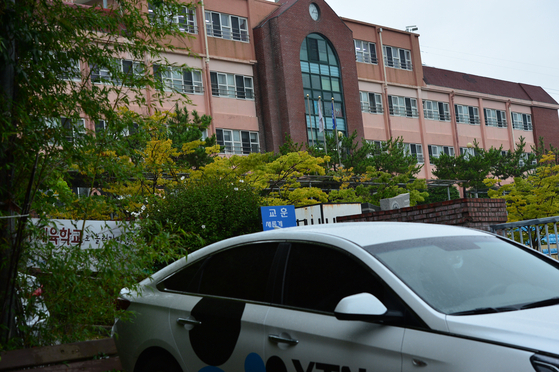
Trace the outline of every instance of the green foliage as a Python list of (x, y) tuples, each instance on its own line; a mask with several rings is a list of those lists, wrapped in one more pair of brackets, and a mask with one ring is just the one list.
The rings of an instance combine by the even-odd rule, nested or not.
[[(176, 249), (176, 236), (168, 234), (158, 234), (150, 237), (150, 245), (136, 233), (141, 224), (146, 222), (141, 221), (129, 227), (125, 224), (120, 225), (125, 232), (119, 241), (109, 239), (101, 249), (82, 249), (78, 246), (62, 246), (56, 247), (50, 242), (45, 242), (41, 234), (47, 225), (37, 225), (32, 228), (34, 240), (23, 258), (32, 264), (37, 280), (29, 283), (30, 276), (19, 275), (19, 288), (22, 298), (29, 299), (21, 305), (23, 317), (18, 317), (18, 327), (21, 337), (12, 339), (8, 346), (12, 348), (40, 346), (110, 336), (110, 329), (115, 317), (127, 319), (133, 317), (132, 313), (116, 309), (114, 302), (122, 288), (135, 289), (138, 281), (150, 275), (155, 262), (173, 261), (183, 256), (187, 252)], [(26, 322), (36, 317), (37, 322)], [(74, 228), (81, 229), (79, 224)]]
[[(175, 110), (167, 121), (167, 125), (168, 131), (167, 138), (171, 140), (174, 148), (181, 151), (185, 143), (197, 141), (201, 141), (204, 131), (207, 130), (211, 122), (211, 117), (206, 115), (200, 116), (195, 110), (190, 113), (186, 107), (180, 108), (176, 105)], [(211, 153), (207, 153), (206, 149), (217, 145), (216, 135), (212, 135), (211, 137), (207, 137), (200, 145), (194, 148), (190, 152), (182, 154), (175, 159), (175, 161), (179, 167), (197, 169), (212, 162), (214, 158)]]
[[(141, 107), (144, 112), (156, 112), (169, 97), (184, 102), (189, 101), (183, 93), (167, 90), (158, 74), (152, 73), (154, 64), (160, 65), (159, 72), (170, 68), (164, 54), (177, 49), (171, 41), (190, 37), (179, 29), (179, 25), (168, 22), (151, 22), (147, 10), (147, 3), (139, 0), (126, 0), (112, 3), (112, 8), (104, 9), (94, 6), (71, 5), (60, 0), (19, 0), (2, 2), (0, 8), (0, 135), (0, 217), (13, 216), (0, 220), (0, 345), (27, 344), (25, 336), (14, 332), (16, 309), (10, 305), (15, 303), (15, 284), (18, 270), (24, 271), (30, 252), (37, 253), (30, 239), (32, 232), (27, 225), (27, 217), (32, 211), (42, 218), (62, 214), (85, 220), (103, 215), (107, 218), (123, 211), (130, 214), (130, 204), (122, 198), (71, 198), (67, 184), (78, 178), (86, 187), (104, 189), (110, 184), (141, 180), (145, 169), (139, 166), (143, 157), (138, 153), (152, 137), (152, 118), (132, 113), (131, 109)], [(68, 262), (64, 263), (69, 271), (63, 271), (55, 255), (44, 255), (52, 269), (52, 280), (58, 283), (73, 270)], [(175, 0), (168, 0), (162, 10), (155, 9), (154, 18), (163, 20), (186, 4)], [(68, 297), (74, 304), (87, 303), (86, 296), (95, 297), (94, 286), (85, 286), (84, 292), (68, 291)], [(82, 126), (81, 117), (93, 123), (104, 122), (104, 130), (93, 132)], [(113, 303), (104, 298), (94, 310), (109, 313)], [(76, 341), (88, 337), (88, 333), (73, 329), (66, 335)], [(81, 324), (84, 319), (77, 317), (76, 312), (68, 311), (65, 323)], [(115, 60), (116, 56), (137, 62), (129, 69)], [(111, 290), (119, 289), (124, 283), (108, 275)], [(143, 263), (131, 260), (128, 269), (135, 273)], [(78, 261), (83, 260), (76, 251), (66, 255)], [(53, 331), (58, 342), (65, 337)], [(101, 67), (105, 74), (97, 74)]]
[(547, 155), (542, 155), (541, 164), (533, 174), (529, 174), (527, 178), (519, 177), (514, 178), (514, 182), (500, 186), (497, 179), (486, 179), (486, 186), (494, 188), (488, 191), (490, 197), (495, 198), (502, 198), (506, 201), (508, 216), (508, 222), (514, 222), (529, 219), (541, 218), (555, 216), (559, 214), (559, 166), (556, 162), (556, 155), (550, 151)]
[[(460, 198), (459, 192), (455, 187), (451, 185), (450, 187), (446, 187), (442, 186), (438, 187), (429, 187), (428, 192), (429, 196), (425, 198), (423, 202), (417, 204), (427, 204), (444, 201), (457, 199)], [(450, 200), (449, 197), (449, 192), (450, 194)]]
[(189, 252), (195, 251), (205, 245), (213, 243), (230, 237), (262, 230), (261, 218), (259, 213), (260, 197), (251, 186), (232, 177), (228, 179), (212, 178), (211, 177), (185, 183), (181, 189), (177, 188), (163, 198), (149, 205), (145, 213), (147, 224), (142, 234), (148, 238), (162, 231), (169, 231), (182, 232), (181, 248)]
[(525, 139), (522, 136), (514, 151), (507, 150), (503, 155), (502, 147), (497, 149), (492, 147), (488, 150), (480, 148), (478, 143), (474, 140), (474, 155), (466, 154), (456, 157), (443, 154), (438, 158), (431, 159), (431, 163), (436, 167), (433, 171), (433, 175), (440, 179), (451, 180), (459, 180), (459, 185), (469, 189), (486, 191), (487, 187), (484, 182), (485, 178), (493, 177), (501, 180), (505, 180), (514, 177), (525, 177), (536, 168), (535, 161), (537, 157), (534, 153), (525, 153)]

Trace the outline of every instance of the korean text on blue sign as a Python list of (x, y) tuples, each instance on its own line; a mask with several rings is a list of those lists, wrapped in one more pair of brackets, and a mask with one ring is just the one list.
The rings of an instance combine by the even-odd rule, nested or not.
[(296, 221), (295, 208), (293, 205), (289, 205), (285, 206), (275, 206), (261, 207), (261, 211), (263, 227), (263, 231), (279, 228), (293, 227), (297, 225)]

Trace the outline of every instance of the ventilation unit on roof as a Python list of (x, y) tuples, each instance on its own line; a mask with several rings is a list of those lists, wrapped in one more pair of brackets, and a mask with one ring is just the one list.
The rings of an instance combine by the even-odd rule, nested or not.
[(380, 206), (381, 210), (392, 210), (397, 209), (406, 208), (410, 206), (410, 195), (411, 194), (407, 193), (406, 194), (402, 194), (392, 198), (382, 199), (380, 201)]

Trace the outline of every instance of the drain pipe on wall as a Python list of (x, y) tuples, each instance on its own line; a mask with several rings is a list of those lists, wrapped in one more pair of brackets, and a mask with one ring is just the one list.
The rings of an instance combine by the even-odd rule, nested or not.
[(389, 109), (388, 98), (388, 88), (386, 70), (386, 65), (384, 62), (384, 50), (383, 46), (382, 35), (383, 29), (379, 28), (378, 30), (380, 46), (380, 58), (383, 68), (383, 81), (385, 101), (385, 105), (386, 121), (385, 119), (386, 126), (386, 130), (388, 138), (386, 139), (391, 139), (392, 137), (391, 122)]
[(208, 115), (213, 118), (210, 123), (208, 137), (215, 133), (215, 130), (213, 117), (212, 96), (212, 90), (210, 72), (209, 66), (210, 60), (209, 54), (208, 39), (206, 24), (205, 10), (204, 1), (200, 1), (202, 14), (202, 19), (203, 23), (201, 28), (203, 29), (204, 41), (204, 50), (205, 54), (204, 63), (204, 74), (206, 82), (206, 86), (209, 90), (208, 94), (205, 94), (208, 111)]

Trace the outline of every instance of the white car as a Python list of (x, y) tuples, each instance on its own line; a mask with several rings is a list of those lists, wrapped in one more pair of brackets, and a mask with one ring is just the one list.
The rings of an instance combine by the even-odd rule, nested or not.
[(374, 222), (370, 223), (346, 223), (289, 228), (236, 237), (206, 247), (172, 264), (141, 283), (141, 294), (123, 291), (120, 303), (136, 314), (130, 322), (116, 321), (113, 330), (122, 365), (129, 372), (159, 371), (164, 372), (274, 372), (470, 371), (533, 371), (544, 372), (559, 371), (559, 263), (535, 251), (489, 233), (446, 225)]

